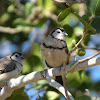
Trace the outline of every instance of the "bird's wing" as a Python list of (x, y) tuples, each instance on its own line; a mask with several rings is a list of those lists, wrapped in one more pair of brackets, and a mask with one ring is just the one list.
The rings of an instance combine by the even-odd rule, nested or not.
[[(66, 43), (66, 46), (65, 51), (68, 56), (69, 51)], [(67, 55), (67, 58), (66, 65), (70, 64), (69, 63), (69, 59)]]
[(43, 61), (45, 61), (44, 55), (44, 51), (43, 42), (41, 44), (40, 50), (41, 56)]
[[(48, 37), (44, 40), (41, 42), (41, 48), (40, 46), (41, 50), (40, 49), (41, 53), (42, 59), (44, 62), (47, 62), (45, 60), (44, 53), (45, 47), (42, 45), (45, 43), (51, 46), (52, 44), (52, 40), (53, 40), (51, 36)], [(54, 44), (54, 43), (53, 42), (53, 44)], [(47, 63), (45, 63), (45, 64), (46, 64)]]
[(0, 74), (9, 72), (13, 70), (17, 67), (15, 63), (9, 58), (7, 57), (3, 57), (5, 58), (0, 59)]

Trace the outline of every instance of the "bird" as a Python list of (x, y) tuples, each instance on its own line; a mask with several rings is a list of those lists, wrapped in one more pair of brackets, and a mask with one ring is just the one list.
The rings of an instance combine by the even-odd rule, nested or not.
[[(13, 53), (0, 59), (0, 84), (2, 84), (2, 81), (6, 81), (12, 78), (14, 78), (18, 77), (21, 72), (21, 71), (23, 67), (23, 61), (24, 57), (22, 53), (16, 52)], [(15, 70), (18, 70), (16, 72), (12, 72)], [(12, 76), (9, 76), (10, 75)]]
[[(55, 29), (41, 42), (41, 53), (44, 60), (47, 66), (48, 69), (53, 68), (61, 66), (64, 64), (65, 64), (65, 59), (66, 61), (66, 65), (67, 65), (69, 60), (68, 59), (68, 52), (69, 52), (65, 38), (65, 36), (66, 36), (68, 35), (65, 30), (64, 28), (59, 28), (59, 27)], [(61, 76), (56, 76), (55, 80), (62, 85), (63, 85), (63, 81)]]

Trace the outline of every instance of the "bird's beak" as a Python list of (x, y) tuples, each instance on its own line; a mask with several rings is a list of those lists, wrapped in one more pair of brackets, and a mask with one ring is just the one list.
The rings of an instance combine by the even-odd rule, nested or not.
[(67, 36), (68, 35), (65, 30), (64, 32), (63, 30), (64, 36)]
[(24, 56), (22, 55), (19, 57), (22, 59), (24, 59)]

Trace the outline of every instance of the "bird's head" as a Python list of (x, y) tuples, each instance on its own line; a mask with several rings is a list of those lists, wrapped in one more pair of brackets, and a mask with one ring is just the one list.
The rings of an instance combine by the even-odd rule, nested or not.
[(24, 58), (23, 54), (22, 54), (18, 52), (15, 52), (10, 55), (11, 60), (13, 60), (19, 63), (23, 63), (22, 62)]
[(67, 36), (68, 35), (65, 30), (66, 29), (60, 28), (56, 28), (51, 34), (53, 37), (58, 39), (65, 40), (65, 36)]

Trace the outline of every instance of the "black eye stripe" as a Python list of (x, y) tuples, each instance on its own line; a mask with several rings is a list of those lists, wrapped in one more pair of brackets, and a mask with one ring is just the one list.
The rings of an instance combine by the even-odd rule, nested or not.
[(57, 31), (57, 33), (60, 33), (60, 31)]
[(61, 29), (62, 32), (66, 30), (62, 29)]

